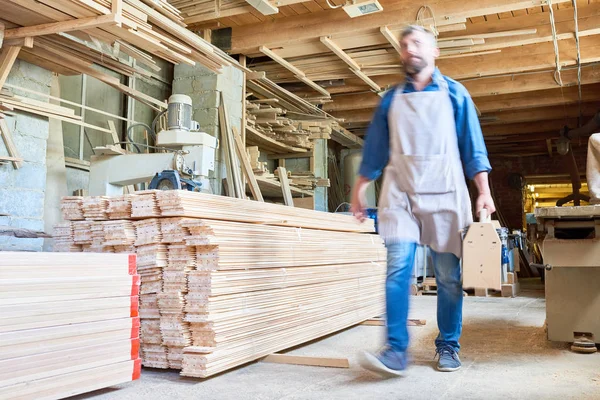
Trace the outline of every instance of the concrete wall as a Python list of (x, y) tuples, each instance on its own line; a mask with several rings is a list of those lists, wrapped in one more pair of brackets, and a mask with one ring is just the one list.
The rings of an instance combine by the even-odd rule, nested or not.
[[(224, 67), (221, 74), (217, 74), (208, 69), (198, 65), (190, 66), (181, 64), (174, 67), (173, 94), (184, 94), (191, 97), (193, 106), (192, 119), (198, 122), (201, 130), (217, 138), (221, 139), (218, 108), (220, 103), (220, 93), (223, 93), (225, 105), (228, 115), (231, 128), (235, 127), (241, 133), (242, 109), (242, 92), (244, 83), (242, 72), (234, 67)], [(226, 175), (222, 149), (216, 153), (215, 162), (215, 170), (210, 179), (212, 191), (217, 194), (222, 194), (222, 180)]]
[[(10, 214), (0, 218), (0, 225), (5, 225), (42, 231), (44, 230), (44, 201), (46, 186), (46, 150), (49, 131), (49, 121), (45, 118), (23, 113), (18, 113), (13, 116), (7, 116), (6, 120), (12, 135), (20, 157), (24, 159), (23, 166), (16, 171), (11, 164), (0, 165), (0, 214)], [(8, 83), (49, 94), (52, 76), (51, 72), (25, 62), (17, 60), (8, 77)], [(44, 239), (18, 239), (11, 237), (0, 237), (0, 250), (10, 250), (41, 251)], [(46, 99), (25, 93), (15, 92), (16, 94), (45, 101)], [(8, 155), (3, 141), (0, 140), (0, 154)]]

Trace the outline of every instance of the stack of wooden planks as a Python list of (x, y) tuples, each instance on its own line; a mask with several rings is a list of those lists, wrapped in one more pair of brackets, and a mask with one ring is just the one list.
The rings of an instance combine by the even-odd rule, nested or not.
[(186, 28), (177, 9), (164, 0), (46, 0), (42, 2), (9, 0), (3, 4), (4, 40), (2, 58), (9, 61), (0, 64), (0, 87), (4, 84), (4, 79), (16, 57), (63, 75), (87, 74), (158, 110), (166, 108), (166, 102), (151, 97), (124, 84), (118, 78), (94, 68), (94, 63), (126, 76), (159, 77), (155, 73), (161, 70), (154, 57), (176, 64), (195, 65), (197, 62), (217, 73), (223, 66), (240, 65), (225, 53)]
[(136, 273), (135, 255), (117, 254), (47, 253), (2, 252), (0, 260), (0, 399), (58, 399), (92, 391), (138, 379), (140, 374), (138, 297), (139, 277)]
[(261, 105), (246, 101), (246, 120), (248, 125), (254, 128), (263, 134), (287, 145), (308, 149), (312, 149), (313, 145), (310, 140), (311, 131), (303, 127), (302, 123), (285, 117), (286, 111), (281, 108), (276, 108), (269, 105)]
[[(315, 177), (314, 173), (307, 171), (297, 172), (287, 171), (288, 174), (289, 184), (304, 190), (313, 190), (317, 187), (329, 187), (330, 183), (329, 179), (326, 179)], [(279, 179), (279, 170), (274, 171), (274, 175)]]
[[(386, 251), (381, 239), (375, 235), (372, 220), (361, 225), (351, 217), (266, 203), (184, 191), (153, 192), (160, 216), (133, 221), (136, 234), (135, 246), (138, 256), (141, 279), (141, 347), (144, 366), (181, 369), (185, 376), (206, 377), (360, 322), (383, 312)], [(64, 225), (86, 223), (107, 229), (106, 221), (70, 221), (60, 225), (61, 231), (68, 233)], [(136, 196), (120, 196), (108, 199), (109, 207), (111, 202), (133, 201)], [(119, 220), (125, 228), (131, 220)], [(60, 243), (69, 242), (66, 236)]]

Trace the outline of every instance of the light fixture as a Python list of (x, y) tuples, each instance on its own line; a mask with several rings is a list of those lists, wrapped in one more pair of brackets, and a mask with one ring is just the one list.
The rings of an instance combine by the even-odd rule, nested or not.
[(564, 136), (561, 136), (557, 141), (557, 152), (561, 155), (566, 155), (569, 151), (570, 142), (569, 139)]
[(538, 207), (539, 205), (539, 203), (537, 202), (535, 202), (535, 207)]
[(380, 3), (376, 0), (353, 0), (355, 1), (350, 1), (345, 5), (343, 7), (344, 11), (352, 18), (370, 14), (377, 12), (383, 11), (383, 8)]
[(535, 191), (535, 186), (533, 185), (530, 186), (530, 190), (533, 194)]
[(535, 193), (535, 197), (538, 198), (539, 198), (540, 194), (539, 193)]

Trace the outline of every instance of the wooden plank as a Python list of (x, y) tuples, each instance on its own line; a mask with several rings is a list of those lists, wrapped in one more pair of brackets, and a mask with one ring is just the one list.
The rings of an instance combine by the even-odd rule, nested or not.
[(14, 168), (19, 169), (22, 165), (22, 161), (18, 161), (20, 158), (18, 151), (13, 141), (11, 133), (5, 119), (0, 116), (0, 134), (2, 137), (8, 152), (10, 156), (16, 158), (12, 162)]
[(109, 129), (111, 133), (111, 137), (115, 145), (122, 148), (123, 147), (122, 144), (118, 144), (120, 141), (116, 128), (114, 121), (110, 120), (108, 120), (108, 123)]
[(287, 170), (283, 167), (278, 167), (277, 171), (279, 172), (279, 178), (281, 183), (283, 196), (286, 206), (294, 207), (293, 197), (291, 193), (289, 181), (287, 175)]
[(378, 92), (382, 90), (380, 86), (368, 77), (363, 71), (359, 70), (353, 70), (353, 73), (363, 80), (366, 83), (374, 90)]
[(329, 37), (324, 36), (320, 38), (321, 43), (322, 43), (333, 52), (353, 70), (360, 70), (360, 66), (347, 54)]
[(237, 153), (242, 165), (242, 170), (248, 180), (252, 194), (255, 200), (259, 201), (264, 202), (263, 195), (262, 197), (261, 191), (247, 156), (246, 149), (242, 142), (242, 140), (236, 128), (232, 127), (233, 131), (234, 140), (236, 147)]
[(335, 358), (313, 357), (285, 354), (272, 354), (260, 360), (261, 362), (282, 364), (287, 364), (313, 366), (339, 368), (349, 368), (350, 366), (348, 359), (344, 358)]
[(228, 194), (232, 197), (241, 198), (241, 189), (238, 185), (238, 181), (237, 174), (238, 168), (235, 161), (236, 161), (234, 154), (233, 144), (229, 132), (229, 123), (227, 115), (226, 104), (225, 106), (223, 93), (220, 93), (219, 113), (221, 133), (221, 136), (224, 147), (226, 164)]
[[(381, 318), (372, 318), (364, 321), (359, 325), (372, 326), (385, 326), (385, 319)], [(410, 326), (422, 326), (426, 325), (426, 320), (420, 319), (408, 319), (407, 321), (407, 325)]]
[(7, 29), (5, 32), (5, 39), (13, 39), (63, 33), (85, 29), (95, 28), (108, 25), (112, 25), (117, 23), (117, 17), (113, 14), (94, 17), (76, 19), (68, 21), (51, 23), (17, 28)]
[(401, 47), (398, 39), (390, 30), (387, 26), (384, 26), (379, 29), (382, 34), (386, 39), (394, 48), (398, 53), (399, 54), (401, 54)]
[(21, 47), (15, 46), (5, 46), (1, 48), (0, 57), (0, 88), (2, 88), (19, 53)]
[(295, 67), (284, 59), (268, 48), (264, 46), (260, 46), (259, 51), (272, 59), (282, 66), (287, 69), (291, 72), (296, 76), (301, 77), (307, 76), (302, 71)]

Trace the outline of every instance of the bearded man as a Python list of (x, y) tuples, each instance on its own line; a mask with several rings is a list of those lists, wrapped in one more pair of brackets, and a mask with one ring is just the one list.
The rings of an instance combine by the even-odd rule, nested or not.
[(387, 375), (402, 375), (409, 362), (407, 354), (409, 339), (407, 324), (410, 282), (417, 245), (425, 245), (431, 248), (437, 287), (437, 319), (439, 334), (435, 342), (438, 358), (437, 369), (441, 371), (456, 371), (461, 367), (459, 338), (461, 334), (463, 294), (461, 272), (461, 231), (473, 222), (472, 208), (465, 177), (474, 181), (479, 192), (474, 211), (479, 214), (484, 208), (490, 216), (495, 210), (488, 182), (488, 174), (491, 169), (475, 106), (464, 86), (442, 74), (435, 66), (435, 60), (439, 55), (435, 37), (421, 26), (409, 26), (400, 34), (401, 56), (406, 80), (386, 93), (376, 111), (367, 132), (362, 162), (352, 196), (352, 213), (361, 220), (365, 218), (365, 192), (368, 184), (383, 173), (384, 177), (378, 205), (378, 227), (387, 249), (386, 311), (387, 345), (379, 354), (364, 353), (361, 363), (365, 368)]

